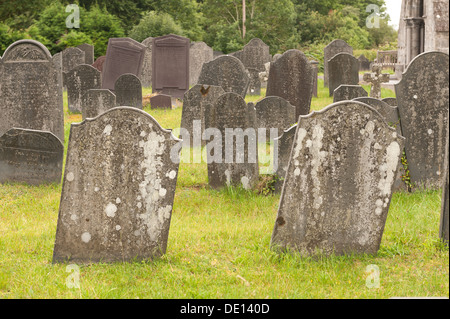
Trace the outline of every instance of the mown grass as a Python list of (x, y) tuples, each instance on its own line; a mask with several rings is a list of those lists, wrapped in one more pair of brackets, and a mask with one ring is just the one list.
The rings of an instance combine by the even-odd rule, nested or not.
[[(46, 185), (35, 187), (22, 184), (0, 185), (0, 298), (237, 298), (372, 298), (449, 296), (449, 250), (438, 239), (441, 193), (437, 191), (410, 193), (397, 193), (393, 195), (381, 246), (377, 256), (345, 256), (314, 259), (301, 257), (295, 254), (275, 254), (269, 246), (280, 197), (276, 195), (263, 196), (251, 191), (234, 188), (219, 190), (209, 190), (206, 163), (191, 164), (181, 163), (180, 167), (167, 250), (164, 256), (154, 261), (80, 265), (80, 288), (70, 288), (66, 283), (73, 273), (67, 271), (68, 264), (51, 264), (61, 190), (61, 185)], [(164, 127), (173, 129), (179, 126), (181, 119), (181, 107), (170, 111), (146, 109)], [(365, 268), (375, 264), (380, 270), (380, 288), (369, 288), (365, 285), (369, 275)], [(333, 101), (319, 81), (319, 97), (313, 99), (313, 110), (319, 110)], [(66, 106), (66, 147), (70, 123), (82, 120), (80, 115), (69, 114)], [(384, 91), (383, 95), (392, 93)]]

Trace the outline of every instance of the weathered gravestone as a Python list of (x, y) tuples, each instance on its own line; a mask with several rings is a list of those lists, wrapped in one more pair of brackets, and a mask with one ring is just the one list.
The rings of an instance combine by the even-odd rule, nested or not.
[(189, 83), (193, 86), (197, 84), (198, 80), (203, 64), (213, 60), (213, 49), (203, 42), (195, 42), (190, 44), (190, 51), (189, 56), (190, 60), (189, 65), (190, 70), (189, 73)]
[(328, 62), (328, 79), (329, 95), (333, 97), (334, 90), (343, 84), (350, 85), (358, 85), (359, 81), (359, 63), (357, 59), (352, 55), (347, 53), (340, 53), (331, 58)]
[(172, 109), (172, 100), (171, 96), (163, 94), (157, 94), (159, 95), (152, 96), (150, 99), (150, 104), (152, 109)]
[(297, 124), (283, 131), (282, 130), (282, 135), (275, 139), (274, 143), (276, 146), (278, 151), (275, 155), (274, 162), (277, 169), (273, 171), (277, 177), (275, 184), (275, 192), (281, 192), (284, 183), (289, 161), (290, 154), (291, 152), (295, 134), (297, 128)]
[(69, 260), (76, 263), (105, 262), (118, 262), (147, 259), (163, 255), (166, 250), (179, 164), (179, 153), (171, 151), (180, 141), (173, 136), (170, 130), (163, 129), (154, 118), (142, 110), (126, 107), (119, 107), (111, 109), (94, 119), (88, 119), (81, 123), (72, 124), (71, 129), (59, 212), (53, 258), (53, 262), (65, 262)]
[(63, 143), (64, 139), (64, 116), (62, 100), (62, 90), (60, 84), (60, 72), (46, 47), (34, 40), (20, 40), (10, 45), (5, 51), (0, 63), (0, 136), (13, 127), (53, 132)]
[(83, 64), (85, 64), (85, 53), (80, 48), (74, 47), (69, 47), (62, 51), (62, 70), (63, 72), (67, 72), (69, 71), (78, 65)]
[(359, 85), (340, 85), (339, 87), (334, 90), (333, 97), (333, 103), (345, 100), (351, 100), (360, 97), (367, 97), (368, 95), (367, 91), (362, 87)]
[(209, 185), (213, 188), (217, 188), (240, 185), (246, 189), (251, 189), (258, 180), (259, 176), (258, 156), (257, 147), (257, 134), (255, 128), (255, 110), (253, 106), (247, 106), (243, 97), (235, 93), (228, 92), (218, 97), (216, 101), (205, 110), (206, 127), (205, 136), (207, 152), (208, 172)]
[(241, 56), (241, 60), (243, 64), (246, 69), (255, 69), (259, 71), (259, 72), (263, 72), (265, 69), (264, 65), (272, 60), (269, 50), (270, 49), (268, 45), (264, 43), (261, 39), (257, 38), (253, 38), (243, 47)]
[(406, 138), (406, 144), (405, 149), (411, 181), (418, 188), (440, 188), (444, 166), (445, 146), (445, 139), (448, 134), (449, 98), (449, 55), (439, 52), (427, 52), (417, 56), (409, 65), (403, 74), (402, 79), (395, 87), (403, 134)]
[(309, 114), (314, 84), (314, 70), (306, 56), (300, 51), (295, 49), (286, 51), (276, 62), (271, 63), (270, 67), (269, 78), (267, 86), (266, 96), (278, 96), (283, 98), (296, 107), (296, 118), (301, 115)]
[[(353, 54), (353, 48), (344, 41), (339, 39), (333, 41), (324, 48), (324, 86), (328, 88), (329, 78), (329, 71), (328, 66), (329, 60), (335, 56), (336, 54), (343, 53)], [(359, 63), (358, 65), (358, 71), (359, 69)]]
[(274, 55), (271, 62), (274, 62), (279, 59), (282, 55), (283, 54), (278, 53)]
[[(206, 130), (205, 117), (205, 112), (206, 108), (215, 103), (218, 97), (225, 93), (222, 87), (218, 86), (204, 86), (198, 83), (185, 93), (183, 100), (181, 127), (182, 129), (186, 130), (184, 135), (182, 135), (183, 142), (187, 147), (194, 146), (200, 146), (194, 141), (201, 140), (201, 144), (205, 144), (202, 138), (205, 128)], [(190, 138), (186, 138), (185, 135)]]
[(81, 64), (76, 66), (69, 71), (63, 74), (64, 82), (66, 86), (67, 90), (68, 107), (70, 112), (77, 113), (82, 113), (82, 97), (88, 90), (93, 89), (101, 89), (101, 73), (95, 68), (90, 65), (86, 64)]
[(62, 53), (60, 52), (53, 55), (52, 59), (57, 73), (57, 79), (58, 79), (57, 83), (57, 87), (58, 101), (59, 99), (58, 105), (63, 105), (64, 103), (63, 92), (64, 88), (63, 83), (62, 60)]
[[(283, 98), (275, 96), (269, 96), (256, 103), (255, 107), (256, 111), (257, 127), (259, 129), (266, 129), (266, 141), (268, 142), (281, 135), (287, 129), (296, 123), (297, 119), (295, 115), (295, 107)], [(275, 136), (271, 131), (271, 130), (276, 130)]]
[(392, 106), (398, 106), (397, 101), (397, 99), (395, 98), (385, 98), (381, 100)]
[(122, 74), (117, 80), (114, 86), (114, 93), (116, 96), (116, 106), (127, 106), (134, 107), (139, 109), (143, 109), (142, 100), (142, 86), (140, 81), (138, 77), (133, 74)]
[(213, 59), (214, 59), (220, 56), (224, 55), (224, 53), (220, 51), (213, 51)]
[(130, 73), (139, 76), (140, 74), (146, 50), (146, 46), (130, 38), (109, 38), (107, 50), (102, 72), (102, 89), (107, 89), (114, 90), (115, 81), (123, 74)]
[(442, 190), (441, 209), (440, 228), (439, 237), (445, 242), (449, 245), (449, 137), (447, 136), (446, 152), (444, 164), (444, 172), (442, 180)]
[(371, 70), (371, 63), (362, 53), (358, 59), (360, 67), (359, 68), (360, 71), (367, 71)]
[(142, 44), (146, 46), (143, 63), (141, 70), (140, 76), (139, 77), (141, 81), (143, 87), (150, 87), (152, 82), (151, 80), (152, 78), (152, 49), (153, 37), (149, 37), (142, 41)]
[(371, 84), (370, 95), (370, 97), (378, 99), (381, 99), (381, 84), (384, 83), (388, 83), (390, 79), (390, 74), (386, 73), (381, 73), (382, 71), (382, 66), (380, 65), (373, 64), (372, 67), (372, 73), (365, 73), (362, 80)]
[(61, 183), (64, 147), (61, 141), (53, 134), (49, 132), (16, 128), (12, 128), (0, 137), (0, 183), (11, 182), (23, 182), (33, 185), (37, 185), (45, 183)]
[(314, 97), (318, 97), (318, 74), (319, 62), (317, 61), (311, 60), (310, 63), (312, 65), (313, 69), (313, 95)]
[(292, 249), (305, 256), (318, 254), (329, 255), (334, 254), (338, 255), (356, 253), (376, 254), (379, 248), (386, 220), (392, 194), (392, 188), (404, 141), (385, 121), (377, 111), (365, 104), (353, 101), (345, 101), (330, 105), (321, 111), (300, 117), (283, 188), (277, 217), (272, 235), (271, 246), (275, 249)]
[(257, 69), (249, 68), (247, 70), (250, 79), (247, 94), (250, 95), (254, 95), (258, 96), (261, 95), (261, 81), (259, 76), (260, 72)]
[(93, 118), (107, 111), (112, 108), (116, 107), (116, 95), (109, 90), (105, 89), (90, 89), (83, 95), (82, 100), (82, 119)]
[(250, 79), (246, 71), (244, 66), (240, 60), (231, 56), (220, 56), (211, 61), (203, 64), (202, 70), (199, 76), (198, 83), (205, 85), (221, 86), (225, 92), (232, 92), (241, 95), (244, 99), (249, 85)]
[(98, 57), (92, 65), (94, 67), (101, 72), (103, 71), (103, 66), (106, 59), (106, 56), (101, 56), (99, 57)]
[(85, 57), (84, 64), (87, 64), (92, 65), (94, 62), (94, 46), (89, 44), (83, 43), (85, 44), (78, 45), (77, 47), (85, 53)]
[(169, 95), (173, 97), (182, 99), (184, 94), (189, 88), (189, 57), (190, 39), (172, 34), (163, 36), (154, 38), (153, 40), (152, 53), (152, 92)]

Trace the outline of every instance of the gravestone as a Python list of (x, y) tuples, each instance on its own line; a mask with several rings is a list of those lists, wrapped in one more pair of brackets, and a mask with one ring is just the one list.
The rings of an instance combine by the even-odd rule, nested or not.
[(267, 86), (266, 96), (278, 96), (283, 98), (296, 107), (296, 118), (301, 115), (309, 114), (311, 102), (314, 83), (314, 70), (306, 56), (301, 51), (293, 49), (287, 51), (277, 60), (270, 65), (269, 79)]
[(358, 59), (360, 67), (359, 68), (360, 71), (367, 71), (371, 70), (371, 63), (362, 53)]
[(103, 71), (103, 67), (106, 57), (107, 56), (101, 56), (99, 57), (98, 57), (92, 65), (94, 67), (101, 72)]
[(257, 69), (249, 68), (247, 70), (250, 79), (247, 94), (249, 95), (253, 95), (257, 96), (261, 95), (261, 83), (259, 75), (260, 73)]
[(139, 77), (141, 81), (143, 87), (150, 87), (152, 82), (151, 80), (152, 78), (152, 49), (153, 37), (149, 37), (142, 41), (142, 44), (146, 46), (143, 63), (141, 70), (141, 73)]
[(214, 59), (220, 56), (224, 55), (224, 54), (223, 52), (214, 50), (213, 53), (213, 59)]
[(281, 192), (285, 179), (286, 174), (288, 167), (290, 154), (291, 152), (295, 134), (297, 127), (297, 123), (286, 130), (282, 131), (282, 135), (275, 139), (275, 144), (278, 150), (277, 154), (277, 158), (274, 158), (276, 169), (274, 173), (276, 174), (277, 178), (275, 185), (275, 190), (277, 193)]
[(172, 100), (171, 96), (163, 94), (157, 94), (159, 95), (152, 96), (150, 99), (151, 110), (152, 109), (172, 109)]
[(442, 188), (441, 209), (440, 226), (439, 237), (445, 242), (449, 245), (449, 138), (447, 135), (446, 151), (445, 155), (444, 168), (444, 172), (442, 180)]
[(317, 61), (312, 60), (310, 62), (313, 68), (313, 95), (314, 97), (318, 97), (318, 74), (319, 62)]
[(189, 79), (190, 77), (189, 83), (193, 86), (197, 84), (198, 80), (203, 64), (213, 60), (213, 49), (203, 42), (195, 42), (190, 44), (190, 51), (189, 56), (190, 60), (189, 65), (190, 69), (189, 74)]
[(246, 92), (247, 92), (250, 80), (249, 76), (246, 71), (244, 66), (240, 60), (235, 57), (224, 55), (225, 56), (220, 56), (209, 62), (204, 63), (198, 80), (198, 84), (220, 86), (224, 89), (225, 92), (232, 92), (240, 95), (245, 98)]
[(53, 134), (49, 132), (16, 128), (12, 128), (0, 137), (0, 184), (7, 182), (17, 182), (35, 185), (50, 183), (61, 183), (64, 147), (61, 141)]
[(397, 100), (398, 99), (394, 98), (390, 97), (392, 98), (385, 98), (381, 100), (392, 106), (398, 106), (397, 104)]
[(176, 98), (182, 99), (184, 94), (189, 88), (189, 62), (190, 56), (189, 52), (190, 46), (190, 39), (172, 34), (163, 36), (154, 38), (153, 40), (152, 53), (152, 92), (162, 94), (169, 95)]
[(343, 84), (350, 85), (358, 85), (359, 81), (359, 63), (357, 59), (352, 55), (347, 53), (339, 53), (329, 60), (327, 65), (328, 75), (328, 79), (329, 95), (333, 97), (334, 90)]
[(295, 115), (295, 107), (283, 98), (275, 96), (268, 96), (256, 103), (255, 107), (256, 111), (257, 127), (259, 129), (266, 128), (266, 141), (269, 142), (271, 138), (270, 130), (274, 129), (278, 130), (276, 136), (272, 136), (272, 139), (281, 135), (287, 129), (296, 123), (297, 119)]
[[(183, 101), (181, 128), (185, 129), (190, 137), (189, 142), (186, 138), (182, 138), (186, 146), (199, 146), (194, 144), (194, 140), (201, 140), (203, 145), (205, 144), (202, 138), (205, 128), (206, 130), (205, 117), (205, 112), (206, 108), (215, 103), (218, 97), (225, 93), (222, 87), (218, 86), (204, 86), (198, 83), (185, 93)], [(200, 123), (200, 127), (196, 126)]]
[(90, 118), (94, 118), (112, 108), (116, 107), (116, 95), (109, 90), (105, 89), (90, 89), (83, 95), (82, 100), (82, 119)]
[(62, 53), (60, 52), (53, 55), (52, 60), (57, 73), (57, 87), (58, 101), (58, 105), (64, 105), (63, 91), (64, 91), (63, 81), (62, 64)]
[(89, 44), (83, 43), (85, 44), (78, 45), (77, 47), (85, 53), (85, 57), (84, 64), (87, 64), (92, 65), (94, 62), (94, 46)]
[(70, 112), (77, 113), (82, 113), (82, 97), (88, 90), (93, 89), (101, 89), (101, 73), (95, 68), (90, 65), (86, 64), (81, 64), (76, 66), (69, 71), (63, 74), (64, 82), (67, 88), (67, 92), (68, 106)]
[(10, 45), (5, 51), (0, 63), (0, 137), (13, 127), (53, 132), (63, 143), (64, 139), (64, 114), (62, 100), (62, 89), (60, 85), (60, 71), (47, 48), (39, 42), (32, 40), (20, 40)]
[(274, 55), (271, 62), (274, 62), (279, 59), (282, 55), (283, 54), (278, 53)]
[(381, 99), (381, 84), (384, 83), (388, 83), (390, 79), (390, 74), (386, 73), (381, 73), (382, 71), (382, 66), (380, 65), (373, 64), (372, 67), (372, 73), (365, 73), (362, 80), (371, 84), (371, 87), (369, 96), (373, 98), (380, 99)]
[[(328, 88), (329, 78), (329, 71), (328, 66), (329, 60), (333, 58), (336, 54), (343, 53), (347, 53), (353, 55), (353, 48), (344, 41), (339, 39), (333, 41), (324, 48), (324, 86)], [(358, 63), (358, 71), (359, 69), (359, 61)], [(351, 84), (353, 83), (349, 83), (347, 84)]]
[(335, 89), (333, 95), (333, 99), (334, 103), (337, 102), (345, 100), (351, 100), (360, 97), (367, 97), (368, 95), (367, 91), (365, 91), (365, 89), (359, 85), (340, 85), (339, 87)]
[(269, 46), (262, 41), (261, 39), (257, 38), (253, 38), (243, 47), (242, 51), (241, 60), (243, 64), (246, 69), (255, 69), (262, 73), (265, 69), (264, 65), (272, 60), (269, 50)]
[(130, 38), (110, 38), (109, 40), (102, 72), (102, 89), (107, 89), (114, 90), (114, 86), (117, 80), (121, 75), (129, 73), (138, 76), (141, 74), (141, 70), (146, 50), (146, 46)]
[(170, 130), (163, 129), (153, 117), (139, 109), (127, 107), (118, 107), (110, 110), (95, 118), (71, 125), (71, 129), (59, 211), (53, 257), (53, 263), (70, 261), (76, 263), (107, 262), (118, 262), (151, 259), (165, 254), (166, 250), (179, 164), (179, 153), (171, 151), (181, 141), (174, 137)]
[(228, 92), (216, 98), (218, 99), (205, 110), (205, 124), (207, 128), (212, 128), (214, 131), (211, 139), (206, 138), (209, 186), (213, 188), (218, 188), (230, 186), (241, 186), (245, 189), (251, 189), (259, 179), (258, 153), (257, 150), (257, 134), (255, 128), (255, 111), (253, 106), (248, 107), (243, 97), (236, 93)]
[(445, 147), (446, 137), (449, 133), (447, 128), (449, 109), (449, 55), (439, 52), (427, 52), (417, 56), (409, 65), (403, 74), (402, 79), (395, 87), (399, 113), (402, 125), (402, 132), (406, 139), (405, 149), (411, 181), (417, 188), (440, 188), (444, 165)]
[(368, 105), (353, 101), (345, 101), (330, 105), (321, 111), (300, 117), (293, 144), (271, 243), (273, 249), (291, 249), (298, 252), (303, 256), (317, 255), (369, 254), (375, 255), (379, 249), (392, 195), (392, 188), (404, 140), (394, 129), (389, 127), (380, 114)]
[(143, 109), (142, 100), (142, 87), (141, 83), (139, 79), (136, 75), (132, 74), (122, 74), (117, 80), (114, 86), (114, 93), (116, 96), (116, 106), (127, 106), (134, 107), (139, 109)]
[(69, 71), (78, 65), (86, 63), (85, 62), (85, 53), (80, 48), (74, 47), (69, 47), (62, 51), (62, 70), (63, 72), (67, 72)]

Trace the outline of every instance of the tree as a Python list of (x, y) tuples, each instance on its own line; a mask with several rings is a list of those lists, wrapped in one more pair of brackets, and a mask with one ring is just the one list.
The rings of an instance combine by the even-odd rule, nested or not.
[(171, 15), (164, 13), (159, 13), (155, 11), (150, 11), (143, 17), (138, 25), (137, 25), (130, 31), (129, 36), (137, 41), (141, 42), (148, 37), (156, 37), (165, 35), (170, 34), (184, 35), (184, 31), (179, 24), (175, 22)]

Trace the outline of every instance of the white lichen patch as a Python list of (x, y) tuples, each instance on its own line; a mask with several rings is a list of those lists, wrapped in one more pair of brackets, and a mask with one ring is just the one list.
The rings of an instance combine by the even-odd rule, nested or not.
[(66, 180), (70, 182), (72, 182), (74, 179), (74, 174), (73, 172), (69, 172), (66, 177)]
[(159, 192), (159, 196), (162, 197), (164, 197), (166, 195), (167, 191), (165, 188), (160, 188)]
[(398, 143), (394, 141), (388, 146), (386, 150), (385, 161), (380, 167), (381, 178), (378, 184), (379, 189), (382, 197), (390, 196), (391, 192), (391, 188), (394, 180), (401, 152), (400, 147)]
[(324, 133), (324, 129), (319, 125), (315, 125), (312, 130), (312, 142), (308, 147), (310, 151), (312, 157), (311, 164), (311, 175), (313, 186), (312, 192), (314, 200), (313, 205), (315, 209), (319, 209), (323, 203), (323, 199), (321, 195), (321, 184), (319, 171), (324, 165), (324, 163), (328, 154), (327, 152), (322, 150)]
[(112, 130), (112, 126), (109, 124), (107, 125), (106, 125), (104, 130), (103, 133), (105, 135), (109, 136), (111, 134)]
[(118, 232), (121, 228), (121, 226), (120, 225), (116, 225), (115, 228)]
[(121, 199), (119, 198), (120, 197), (116, 198), (116, 204), (120, 204), (121, 203)]
[(175, 178), (177, 174), (175, 170), (170, 171), (168, 174), (165, 175), (171, 179), (174, 179)]
[(247, 190), (251, 188), (250, 185), (250, 181), (248, 177), (247, 176), (243, 176), (241, 179), (241, 183), (243, 187), (243, 188)]
[(81, 239), (84, 243), (88, 243), (91, 239), (91, 234), (89, 232), (85, 232), (81, 235)]
[(226, 185), (229, 186), (231, 185), (231, 173), (228, 169), (224, 172), (226, 179)]
[(105, 212), (107, 216), (113, 218), (111, 217), (115, 217), (115, 213), (117, 212), (117, 206), (115, 204), (111, 203), (110, 203), (106, 206), (105, 211)]

